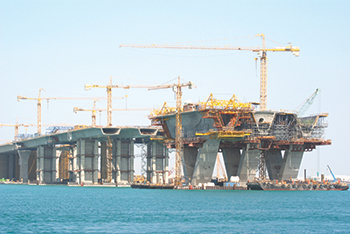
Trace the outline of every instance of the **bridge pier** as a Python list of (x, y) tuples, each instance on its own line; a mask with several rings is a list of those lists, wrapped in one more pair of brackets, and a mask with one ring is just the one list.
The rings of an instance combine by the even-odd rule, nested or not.
[(4, 154), (0, 155), (0, 178), (4, 178), (12, 180), (18, 179), (16, 176), (16, 159), (17, 155), (12, 153), (13, 154)]
[(242, 152), (237, 172), (237, 176), (239, 176), (241, 184), (244, 185), (248, 180), (252, 181), (256, 175), (257, 170), (259, 162), (260, 152), (261, 151), (255, 148), (251, 149), (250, 147), (250, 143), (248, 143), (246, 147), (242, 150)]
[(281, 165), (280, 174), (278, 179), (279, 181), (283, 180), (296, 179), (298, 175), (300, 167), (304, 152), (303, 150), (303, 146), (295, 146), (291, 145), (288, 150), (285, 150), (284, 156)]
[(124, 140), (118, 139), (114, 141), (113, 148), (113, 161), (112, 159), (113, 164), (112, 169), (114, 168), (114, 174), (113, 178), (117, 184), (121, 184), (119, 183), (126, 184), (131, 183), (133, 182), (134, 172), (134, 140)]
[(50, 145), (51, 146), (39, 146), (37, 149), (37, 182), (38, 184), (45, 183), (52, 183), (56, 182), (56, 176), (57, 170), (56, 165), (57, 157), (56, 153), (56, 149), (55, 147)]
[(31, 150), (18, 150), (19, 159), (20, 171), (20, 180), (23, 180), (23, 183), (28, 183), (28, 163), (31, 152)]
[(281, 168), (282, 160), (282, 154), (281, 150), (277, 150), (271, 149), (270, 150), (266, 150), (265, 153), (266, 166), (270, 180), (280, 180)]
[(159, 141), (150, 141), (147, 145), (147, 181), (154, 184), (158, 183), (159, 184), (168, 184), (168, 174), (169, 160), (168, 151), (167, 147), (163, 144), (158, 142)]
[(195, 165), (192, 179), (192, 183), (193, 185), (197, 185), (200, 183), (206, 183), (211, 181), (212, 176), (220, 143), (220, 140), (216, 139), (208, 139), (198, 151)]
[(223, 148), (222, 151), (224, 162), (227, 174), (228, 179), (232, 178), (230, 177), (233, 176), (237, 176), (239, 166), (241, 158), (241, 153), (239, 148)]
[(79, 183), (86, 183), (93, 184), (98, 183), (98, 143), (97, 139), (79, 139), (77, 142), (77, 162), (79, 169), (78, 175), (79, 179)]
[(186, 180), (186, 184), (188, 185), (193, 183), (192, 182), (193, 174), (196, 163), (197, 156), (198, 152), (198, 148), (196, 147), (194, 147), (184, 146), (183, 151), (182, 163), (183, 169), (183, 173)]

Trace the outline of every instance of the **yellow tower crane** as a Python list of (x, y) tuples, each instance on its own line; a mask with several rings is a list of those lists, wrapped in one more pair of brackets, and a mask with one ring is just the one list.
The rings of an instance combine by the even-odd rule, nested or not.
[(112, 88), (121, 88), (125, 89), (136, 88), (149, 88), (154, 86), (144, 85), (113, 85), (112, 82), (112, 77), (110, 77), (110, 81), (108, 85), (101, 85), (93, 84), (95, 85), (85, 84), (85, 90), (89, 90), (92, 88), (106, 88), (107, 96), (107, 126), (112, 126), (112, 111), (115, 110), (130, 110), (128, 109), (112, 109)]
[(181, 115), (180, 115), (182, 111), (182, 87), (187, 87), (191, 90), (194, 86), (193, 84), (190, 80), (189, 82), (185, 84), (181, 84), (180, 81), (180, 77), (178, 77), (178, 83), (176, 84), (160, 85), (149, 88), (149, 90), (162, 89), (172, 88), (173, 90), (176, 94), (176, 115), (175, 136), (175, 145), (176, 149), (175, 154), (175, 186), (180, 186), (181, 184), (181, 159), (183, 150), (182, 133), (182, 122)]
[[(95, 127), (96, 125), (96, 113), (98, 112), (107, 111), (107, 109), (96, 108), (96, 100), (97, 102), (96, 98), (94, 101), (93, 108), (91, 109), (85, 109), (78, 107), (74, 107), (73, 110), (76, 114), (79, 111), (91, 111), (92, 113), (92, 126)], [(152, 109), (150, 108), (136, 108), (114, 109), (113, 107), (112, 111), (148, 111)]]
[(282, 47), (266, 48), (265, 34), (259, 34), (254, 37), (262, 37), (262, 47), (251, 47), (229, 46), (204, 46), (182, 45), (156, 44), (122, 44), (118, 47), (123, 47), (146, 48), (155, 48), (178, 49), (194, 49), (217, 50), (243, 50), (248, 51), (257, 52), (260, 59), (260, 110), (267, 110), (267, 52), (292, 52), (298, 58), (300, 50), (299, 47), (292, 47), (291, 43), (289, 46)]
[(16, 124), (0, 124), (0, 127), (6, 126), (9, 127), (15, 127), (15, 139), (16, 141), (19, 134), (19, 127), (25, 127), (36, 126), (33, 124), (19, 124), (18, 121), (17, 119)]
[(42, 100), (48, 100), (46, 101), (53, 100), (77, 100), (96, 99), (107, 99), (103, 97), (97, 97), (99, 98), (93, 97), (41, 97), (41, 91), (45, 89), (40, 88), (39, 90), (39, 94), (37, 98), (30, 98), (23, 96), (17, 96), (17, 101), (24, 100), (37, 100), (37, 132), (40, 136), (41, 132), (42, 123), (41, 118)]

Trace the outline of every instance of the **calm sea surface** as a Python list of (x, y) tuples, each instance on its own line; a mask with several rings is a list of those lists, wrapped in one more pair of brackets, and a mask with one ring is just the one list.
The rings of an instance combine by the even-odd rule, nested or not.
[(0, 233), (120, 233), (236, 233), (350, 233), (350, 191), (251, 191), (204, 191), (182, 190), (142, 190), (127, 188), (104, 188), (82, 187), (51, 186), (7, 185), (0, 185)]

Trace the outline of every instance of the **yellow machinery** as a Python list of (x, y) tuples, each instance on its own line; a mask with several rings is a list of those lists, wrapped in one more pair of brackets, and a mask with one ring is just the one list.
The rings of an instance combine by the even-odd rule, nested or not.
[(248, 51), (257, 52), (260, 59), (260, 104), (261, 102), (260, 110), (267, 110), (267, 52), (292, 52), (298, 58), (300, 50), (299, 47), (294, 47), (290, 44), (289, 46), (282, 47), (266, 48), (265, 35), (263, 34), (259, 34), (254, 37), (262, 37), (262, 47), (250, 47), (228, 46), (204, 46), (182, 45), (155, 44), (121, 44), (120, 47), (148, 48), (155, 48), (178, 49), (194, 49), (217, 50), (243, 50)]
[[(148, 90), (163, 89), (172, 88), (175, 93), (176, 93), (176, 115), (175, 136), (175, 145), (176, 149), (175, 154), (175, 186), (180, 186), (181, 184), (181, 156), (183, 147), (182, 136), (182, 122), (180, 113), (182, 112), (182, 92), (181, 88), (183, 87), (187, 87), (191, 90), (194, 86), (193, 84), (190, 80), (189, 82), (185, 84), (181, 84), (180, 81), (180, 77), (178, 77), (178, 82), (177, 84), (173, 84), (161, 85), (150, 88)], [(166, 104), (162, 106), (164, 107)]]
[(41, 97), (41, 91), (45, 89), (40, 88), (39, 90), (39, 94), (37, 98), (30, 98), (23, 96), (17, 96), (17, 101), (24, 100), (37, 100), (37, 133), (40, 134), (41, 134), (41, 129), (42, 125), (41, 120), (41, 112), (42, 100), (48, 100), (46, 101), (53, 100), (75, 100), (96, 99), (106, 99), (102, 97), (98, 98), (88, 97)]

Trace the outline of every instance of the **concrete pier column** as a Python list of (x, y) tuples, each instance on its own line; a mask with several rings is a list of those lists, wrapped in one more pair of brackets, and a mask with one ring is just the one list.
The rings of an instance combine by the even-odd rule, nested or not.
[(45, 145), (47, 146), (39, 146), (37, 149), (37, 183), (51, 183), (55, 182), (54, 176), (55, 177), (57, 173), (56, 164), (56, 149), (55, 147), (50, 145)]
[(256, 175), (258, 167), (259, 161), (260, 151), (256, 149), (254, 149), (250, 150), (250, 144), (247, 144), (246, 148), (243, 149), (241, 158), (238, 169), (237, 174), (239, 176), (241, 185), (245, 185), (245, 184), (248, 180), (252, 181)]
[(198, 148), (194, 147), (192, 147), (184, 146), (183, 151), (183, 156), (182, 161), (184, 177), (185, 177), (187, 185), (192, 184), (192, 181), (194, 169), (195, 168), (198, 151)]
[(241, 159), (241, 154), (240, 149), (236, 148), (223, 148), (222, 151), (224, 162), (226, 169), (228, 179), (230, 179), (231, 176), (237, 176), (239, 164)]
[(120, 183), (121, 179), (121, 140), (117, 140), (116, 143), (117, 143), (116, 148), (116, 182), (117, 184)]
[(98, 142), (96, 139), (94, 142), (94, 146), (93, 153), (94, 153), (92, 169), (93, 169), (93, 175), (92, 182), (95, 184), (99, 183), (98, 182), (98, 170), (99, 172), (98, 163), (99, 154), (98, 149), (99, 149)]
[(156, 154), (157, 156), (156, 143), (158, 142), (154, 141), (152, 143), (152, 162), (151, 160), (152, 164), (152, 178), (151, 182), (154, 183), (156, 183)]
[(148, 182), (152, 182), (152, 173), (153, 169), (152, 160), (152, 156), (151, 152), (152, 146), (152, 142), (148, 142), (150, 143), (147, 143), (147, 172), (146, 170), (147, 176), (147, 180)]
[(168, 148), (165, 147), (165, 150), (164, 154), (165, 152), (164, 167), (164, 175), (163, 173), (164, 180), (164, 184), (168, 184), (169, 182), (169, 152)]
[(94, 172), (98, 170), (97, 166), (98, 162), (98, 143), (97, 139), (79, 139), (77, 143), (77, 154), (79, 166), (80, 176), (80, 183), (89, 183), (93, 184), (98, 182), (98, 174)]
[(13, 178), (14, 180), (15, 174), (15, 164), (14, 166), (15, 159), (15, 155), (11, 154), (9, 155), (8, 156), (8, 179), (12, 180)]
[(20, 179), (23, 179), (23, 183), (27, 183), (28, 181), (28, 160), (31, 153), (31, 150), (18, 150), (19, 159), (20, 171)]
[(289, 149), (285, 151), (281, 166), (279, 178), (277, 179), (282, 180), (289, 180), (291, 176), (293, 178), (291, 179), (296, 179), (299, 172), (300, 166), (303, 156), (304, 152), (302, 147), (300, 148), (294, 149), (292, 145), (291, 145)]
[(270, 150), (265, 151), (265, 157), (266, 165), (270, 181), (271, 180), (278, 180), (280, 176), (280, 172), (282, 161), (282, 155), (281, 150), (270, 149)]
[(79, 173), (79, 164), (77, 154), (77, 147), (73, 147), (71, 150), (72, 159), (72, 168), (70, 174), (70, 180), (71, 182), (75, 182), (79, 183), (80, 182)]
[(134, 166), (134, 157), (135, 159), (134, 150), (134, 140), (131, 140), (130, 142), (130, 146), (129, 150), (130, 148), (129, 156), (130, 154), (129, 168), (130, 172), (129, 170), (129, 183), (133, 183), (134, 177), (134, 171), (135, 173)]
[(102, 142), (101, 143), (101, 162), (100, 166), (101, 168), (100, 167), (101, 175), (101, 179), (107, 179), (107, 143), (108, 142), (104, 141)]
[(198, 151), (193, 175), (192, 182), (193, 185), (197, 185), (200, 183), (205, 183), (210, 182), (212, 177), (213, 171), (215, 164), (218, 151), (220, 142), (220, 140), (214, 139), (208, 139)]
[(36, 179), (38, 184), (44, 183), (43, 182), (43, 177), (44, 161), (44, 147), (40, 146), (37, 149), (37, 172)]

